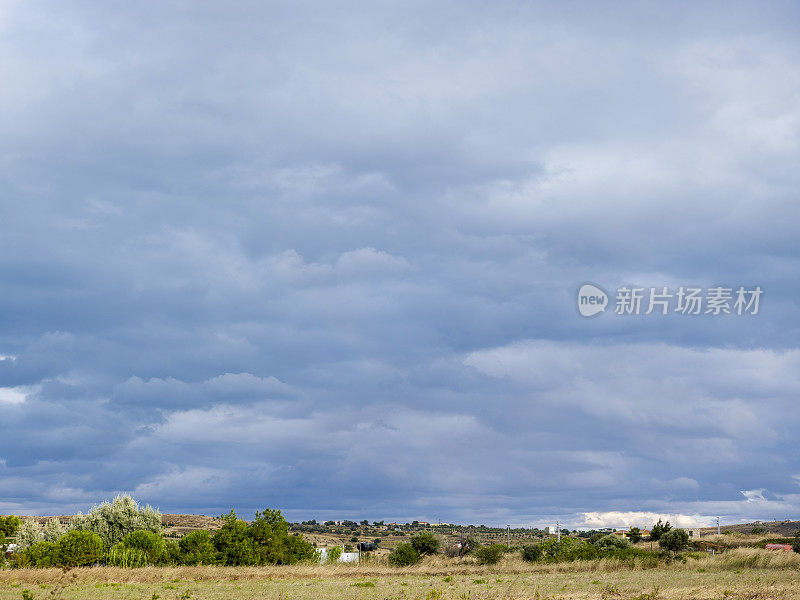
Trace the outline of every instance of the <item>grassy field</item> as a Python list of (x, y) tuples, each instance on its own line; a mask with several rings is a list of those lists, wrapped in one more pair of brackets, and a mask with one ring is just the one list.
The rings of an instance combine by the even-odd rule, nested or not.
[(257, 599), (310, 600), (330, 598), (347, 600), (540, 599), (660, 600), (681, 599), (747, 600), (766, 599), (800, 600), (800, 555), (749, 549), (731, 551), (721, 556), (700, 558), (649, 569), (636, 568), (624, 563), (604, 561), (534, 565), (526, 564), (516, 556), (508, 556), (499, 564), (491, 567), (434, 557), (414, 567), (398, 569), (379, 563), (356, 565), (302, 565), (283, 567), (193, 567), (125, 569), (101, 567), (70, 570), (10, 570), (0, 572), (0, 600), (30, 598), (44, 599), (209, 600), (253, 600)]

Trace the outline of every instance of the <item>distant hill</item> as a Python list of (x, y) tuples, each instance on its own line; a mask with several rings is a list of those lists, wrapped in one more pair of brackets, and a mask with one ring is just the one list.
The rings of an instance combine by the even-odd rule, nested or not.
[[(746, 523), (727, 525), (723, 525), (719, 528), (722, 533), (729, 532), (750, 533), (754, 530), (763, 533), (773, 533), (779, 536), (788, 537), (793, 536), (800, 528), (800, 521), (786, 520), (781, 521), (757, 521)], [(709, 535), (717, 533), (717, 526), (700, 528), (701, 535)]]

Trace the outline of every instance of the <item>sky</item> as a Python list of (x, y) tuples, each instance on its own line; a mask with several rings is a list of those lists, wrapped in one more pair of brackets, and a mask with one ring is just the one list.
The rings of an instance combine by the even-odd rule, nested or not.
[[(800, 203), (800, 6), (795, 2), (292, 2), (0, 0), (0, 514), (73, 514), (124, 491), (165, 511), (211, 515), (279, 507), (290, 520), (355, 518), (529, 526), (648, 526), (662, 515), (680, 526), (800, 517)], [(621, 287), (762, 289), (757, 314), (615, 314), (615, 295)], [(589, 319), (578, 313), (577, 289), (588, 281), (609, 293), (608, 309)]]

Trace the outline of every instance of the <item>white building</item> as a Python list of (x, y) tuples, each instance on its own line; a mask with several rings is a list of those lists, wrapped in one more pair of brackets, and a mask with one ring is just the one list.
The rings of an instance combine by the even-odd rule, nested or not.
[[(359, 563), (359, 556), (360, 556), (358, 552), (342, 552), (337, 561), (341, 563)], [(319, 562), (324, 563), (328, 561), (328, 548), (318, 548), (316, 552), (319, 552), (320, 558)]]

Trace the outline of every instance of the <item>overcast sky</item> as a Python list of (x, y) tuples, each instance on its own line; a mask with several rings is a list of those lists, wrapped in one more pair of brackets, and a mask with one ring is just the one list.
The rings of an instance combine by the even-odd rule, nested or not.
[[(365, 518), (531, 525), (649, 525), (661, 514), (680, 524), (800, 517), (800, 203), (800, 8), (796, 2), (237, 2), (0, 1), (0, 513), (54, 514), (81, 511), (124, 490), (166, 512), (206, 513), (278, 507), (291, 519)], [(594, 282), (613, 295), (619, 286), (763, 288), (758, 314), (619, 316), (610, 309), (590, 320), (578, 315), (576, 293), (583, 282)]]

